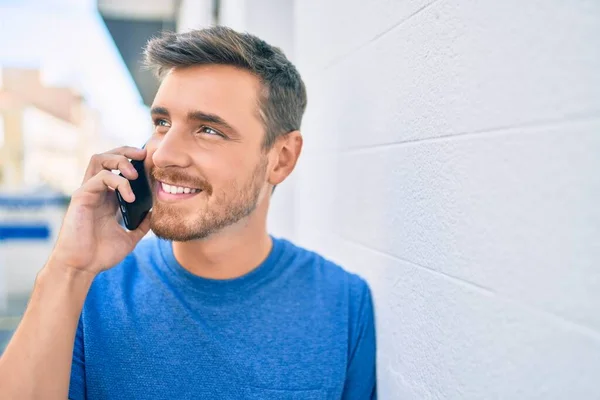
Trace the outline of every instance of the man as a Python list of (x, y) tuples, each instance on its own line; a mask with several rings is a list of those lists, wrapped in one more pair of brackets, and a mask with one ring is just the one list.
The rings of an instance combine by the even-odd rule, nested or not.
[[(181, 34), (166, 34), (149, 42), (145, 52), (148, 64), (155, 68), (162, 81), (151, 110), (155, 129), (144, 150), (124, 147), (92, 158), (81, 187), (73, 196), (52, 256), (38, 275), (30, 303), (20, 325), (0, 362), (0, 399), (139, 399), (367, 399), (375, 397), (375, 342), (373, 309), (369, 290), (365, 282), (316, 254), (267, 235), (266, 218), (272, 190), (292, 172), (302, 148), (300, 125), (306, 104), (306, 89), (296, 69), (278, 49), (249, 34), (240, 34), (223, 26)], [(154, 192), (153, 212), (136, 231), (127, 232), (116, 221), (115, 188), (130, 202), (135, 199), (128, 180), (109, 171), (117, 168), (128, 179), (138, 178), (128, 159), (144, 160)], [(156, 236), (137, 243), (151, 228)]]

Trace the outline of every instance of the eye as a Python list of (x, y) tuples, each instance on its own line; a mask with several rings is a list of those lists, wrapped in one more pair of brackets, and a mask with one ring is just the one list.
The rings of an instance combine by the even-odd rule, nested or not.
[(225, 137), (222, 133), (210, 127), (206, 126), (202, 126), (201, 128), (200, 126), (199, 132), (205, 134), (213, 136), (216, 136)]
[(170, 127), (170, 123), (167, 120), (163, 119), (155, 119), (154, 121), (154, 125), (157, 127)]

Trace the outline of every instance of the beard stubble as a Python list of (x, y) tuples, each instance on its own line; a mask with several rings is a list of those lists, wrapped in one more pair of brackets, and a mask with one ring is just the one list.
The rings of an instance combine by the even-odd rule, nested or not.
[(195, 196), (206, 196), (201, 206), (194, 210), (173, 204), (155, 202), (151, 215), (150, 226), (155, 235), (164, 239), (179, 242), (204, 239), (228, 226), (234, 224), (247, 217), (256, 209), (262, 187), (264, 183), (268, 160), (265, 155), (261, 160), (248, 178), (240, 185), (233, 181), (227, 184), (220, 190), (214, 191), (212, 186), (206, 181), (184, 174), (180, 171), (154, 168), (150, 173), (150, 177), (153, 182), (162, 179), (185, 186), (202, 189), (202, 192)]

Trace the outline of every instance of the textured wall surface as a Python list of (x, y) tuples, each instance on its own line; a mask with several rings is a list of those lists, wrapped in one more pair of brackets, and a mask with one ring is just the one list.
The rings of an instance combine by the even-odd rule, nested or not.
[(298, 243), (317, 250), (368, 279), (374, 294), (377, 315), (379, 392), (381, 399), (600, 399), (600, 123), (600, 3), (596, 1), (558, 0), (408, 0), (402, 1), (306, 0), (294, 2), (294, 55), (308, 86), (309, 106), (303, 127), (305, 150), (295, 175), (294, 232)]

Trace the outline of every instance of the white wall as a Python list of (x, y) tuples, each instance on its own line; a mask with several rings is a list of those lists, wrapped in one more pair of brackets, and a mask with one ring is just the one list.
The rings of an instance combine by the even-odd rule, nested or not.
[(317, 250), (367, 278), (373, 290), (377, 312), (379, 398), (383, 399), (600, 399), (600, 146), (600, 3), (595, 1), (547, 0), (410, 0), (404, 1), (304, 0), (295, 2), (295, 56), (308, 86), (309, 104), (303, 131), (307, 143), (296, 176), (295, 235), (300, 244)]
[(281, 48), (289, 59), (294, 59), (294, 0), (221, 0), (220, 18), (219, 23), (242, 32), (248, 32), (256, 35), (270, 44)]
[(200, 29), (213, 25), (213, 0), (181, 0), (179, 7), (177, 18), (177, 32), (183, 32), (195, 29)]

